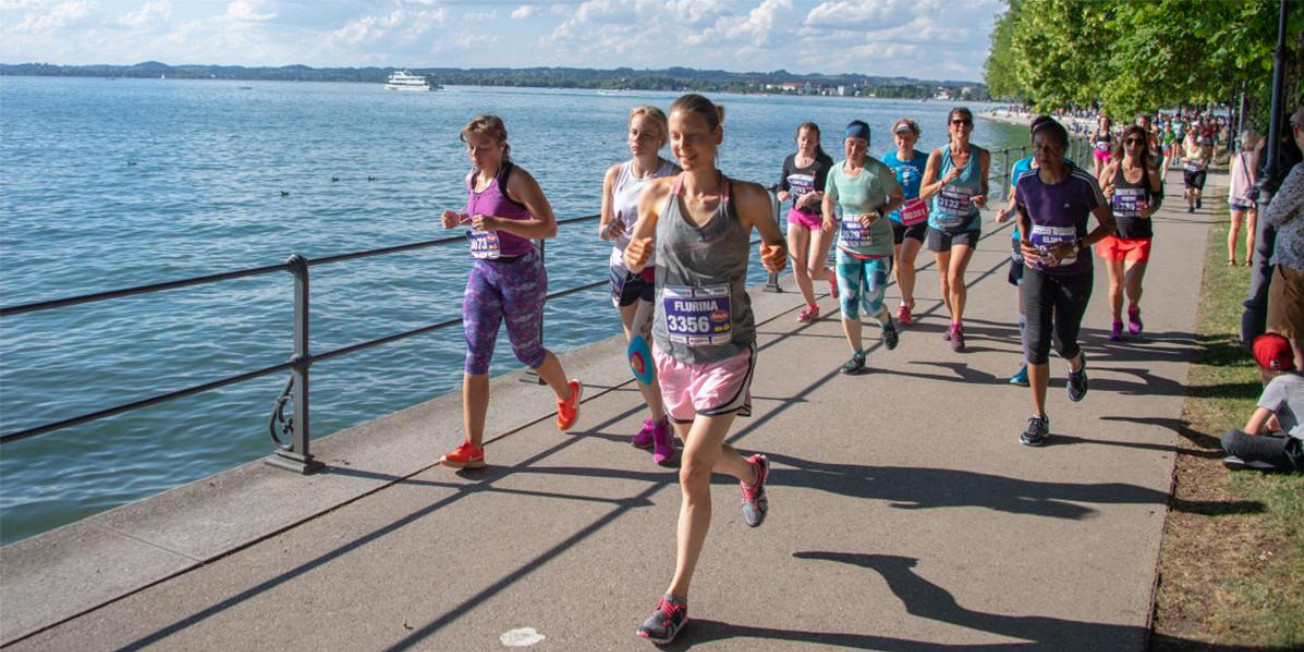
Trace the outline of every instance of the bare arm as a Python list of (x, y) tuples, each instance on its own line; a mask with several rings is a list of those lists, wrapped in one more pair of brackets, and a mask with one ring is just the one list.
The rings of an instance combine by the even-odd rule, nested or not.
[(989, 190), (990, 152), (985, 149), (979, 149), (980, 181), (979, 196), (973, 198), (973, 203), (981, 209), (986, 207)]
[(619, 233), (611, 230), (615, 221), (613, 202), (613, 191), (616, 176), (621, 164), (615, 164), (605, 174), (599, 218), (598, 234), (601, 239), (607, 241), (614, 240)]
[(1248, 420), (1243, 432), (1250, 435), (1258, 435), (1264, 432), (1267, 426), (1274, 415), (1272, 411), (1266, 408), (1261, 407), (1257, 407)]
[(938, 176), (940, 169), (941, 160), (940, 149), (935, 149), (929, 156), (921, 183), (919, 198), (926, 201), (939, 192), (947, 181), (943, 180), (939, 181)]
[(735, 182), (735, 193), (738, 203), (739, 217), (745, 230), (749, 232), (754, 226), (762, 238), (761, 255), (761, 263), (771, 272), (781, 271), (786, 265), (787, 253), (786, 240), (774, 218), (772, 204), (766, 191), (757, 184), (746, 182)]

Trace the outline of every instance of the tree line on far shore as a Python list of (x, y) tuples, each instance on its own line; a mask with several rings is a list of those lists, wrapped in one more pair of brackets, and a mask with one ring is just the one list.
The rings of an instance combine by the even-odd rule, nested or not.
[[(1010, 8), (998, 18), (991, 36), (991, 47), (984, 74), (992, 97), (1024, 102), (1042, 113), (1056, 108), (1094, 106), (1112, 117), (1129, 120), (1134, 114), (1187, 105), (1219, 104), (1237, 106), (1244, 95), (1246, 118), (1266, 127), (1272, 87), (1273, 54), (1278, 36), (1279, 0), (1006, 0)], [(1288, 1), (1284, 90), (1288, 107), (1304, 98), (1301, 74), (1304, 69), (1304, 2)]]
[[(472, 69), (411, 67), (410, 72), (427, 76), (432, 82), (445, 85), (499, 86), (624, 90), (661, 90), (665, 91), (806, 93), (805, 88), (783, 90), (781, 84), (810, 85), (814, 94), (843, 87), (846, 95), (918, 99), (934, 97), (940, 90), (946, 90), (950, 96), (971, 100), (987, 100), (987, 86), (975, 82), (953, 81), (928, 81), (902, 77), (871, 76), (860, 74), (827, 75), (790, 73), (784, 70), (746, 73), (674, 67), (662, 70), (637, 70), (629, 68), (599, 69), (548, 67), (522, 69), (502, 68)], [(132, 65), (89, 65), (67, 66), (43, 63), (0, 64), (0, 75), (19, 75), (144, 78), (209, 79), (383, 83), (395, 67), (317, 68), (301, 65), (277, 67), (255, 67), (212, 65), (172, 65), (151, 61)]]

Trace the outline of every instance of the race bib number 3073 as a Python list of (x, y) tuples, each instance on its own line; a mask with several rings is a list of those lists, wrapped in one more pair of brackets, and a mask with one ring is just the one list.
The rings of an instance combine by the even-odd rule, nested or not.
[(482, 259), (496, 259), (500, 257), (500, 241), (497, 232), (467, 231), (467, 237), (470, 243), (470, 253), (473, 258)]
[(732, 341), (731, 298), (727, 283), (700, 287), (664, 286), (662, 294), (663, 307), (666, 328), (670, 341), (692, 346), (706, 346), (726, 344)]

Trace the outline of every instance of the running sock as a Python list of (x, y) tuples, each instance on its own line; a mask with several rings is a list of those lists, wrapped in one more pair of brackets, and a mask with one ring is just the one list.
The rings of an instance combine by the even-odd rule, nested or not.
[(853, 355), (865, 356), (864, 355), (864, 353), (863, 349), (857, 349), (853, 350)]

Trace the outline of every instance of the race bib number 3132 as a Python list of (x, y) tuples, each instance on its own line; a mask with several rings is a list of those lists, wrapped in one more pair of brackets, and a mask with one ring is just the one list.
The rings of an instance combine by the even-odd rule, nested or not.
[(693, 346), (705, 346), (726, 344), (732, 341), (731, 298), (727, 283), (700, 287), (664, 286), (662, 296), (665, 324), (670, 341)]

